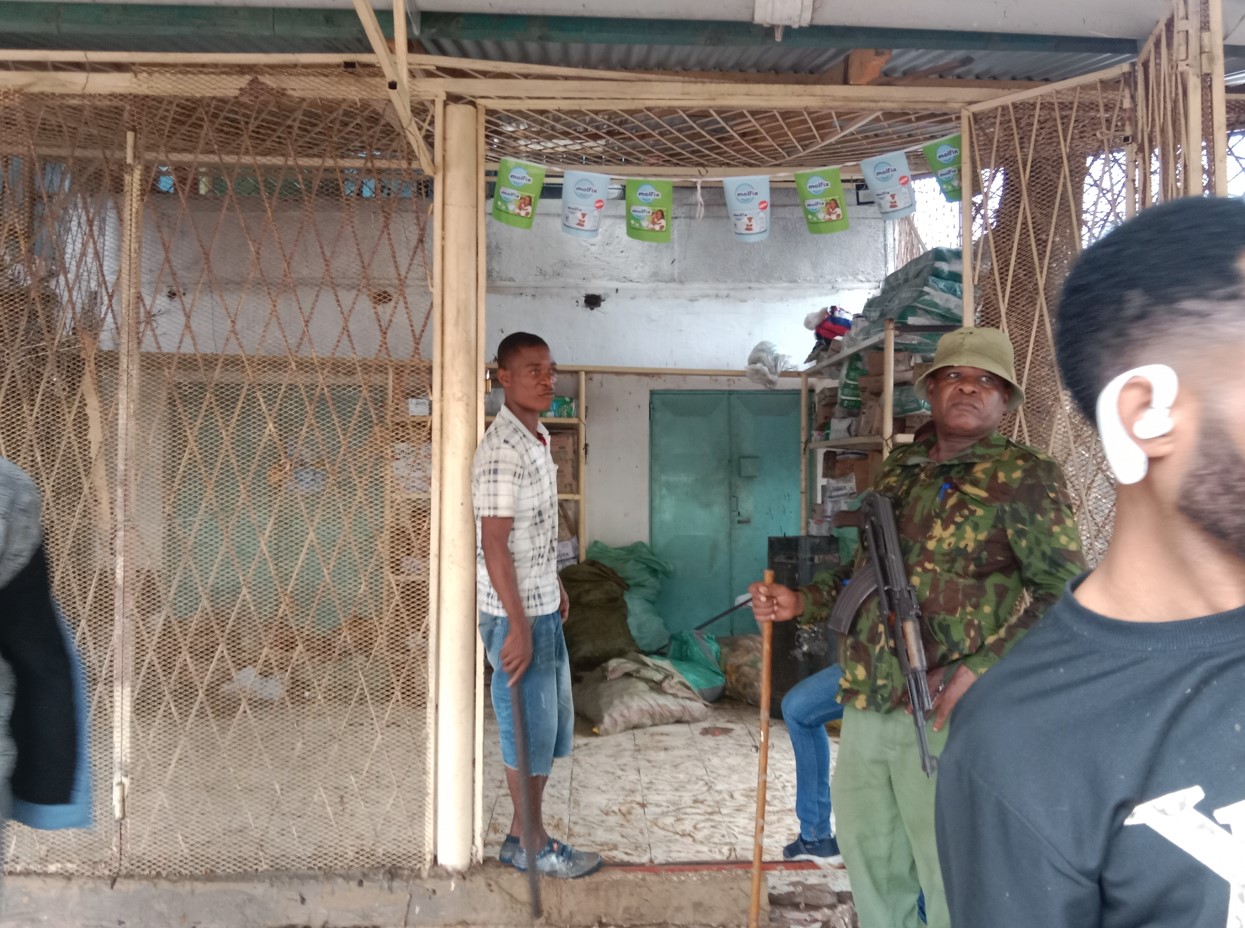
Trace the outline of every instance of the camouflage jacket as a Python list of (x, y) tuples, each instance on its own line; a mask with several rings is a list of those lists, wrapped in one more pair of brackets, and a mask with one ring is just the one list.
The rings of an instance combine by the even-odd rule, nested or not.
[[(921, 607), (925, 648), (930, 669), (964, 664), (978, 676), (998, 661), (1086, 566), (1066, 484), (1057, 462), (1036, 451), (994, 434), (953, 459), (939, 463), (928, 458), (935, 436), (897, 449), (887, 459), (873, 489), (894, 499), (902, 554)], [(891, 712), (906, 701), (906, 687), (897, 661), (888, 648), (875, 596), (860, 609), (852, 635), (840, 638), (840, 661), (844, 670), (838, 701), (862, 709)], [(801, 625), (826, 621), (838, 590), (851, 571), (821, 574), (804, 590), (806, 607)]]

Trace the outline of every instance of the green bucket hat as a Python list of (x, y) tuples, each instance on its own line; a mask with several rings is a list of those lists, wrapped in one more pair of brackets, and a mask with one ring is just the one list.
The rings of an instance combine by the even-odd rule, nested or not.
[(1012, 388), (1008, 406), (1009, 411), (1015, 410), (1023, 403), (1024, 397), (1015, 373), (1013, 348), (1005, 333), (996, 328), (978, 327), (966, 327), (944, 334), (938, 343), (934, 360), (920, 375), (913, 386), (918, 398), (928, 401), (926, 380), (930, 374), (939, 369), (950, 367), (974, 367), (994, 374), (1006, 380)]

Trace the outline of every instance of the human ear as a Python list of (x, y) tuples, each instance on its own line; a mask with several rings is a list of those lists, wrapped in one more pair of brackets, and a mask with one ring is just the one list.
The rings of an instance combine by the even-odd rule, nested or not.
[(1131, 369), (1114, 378), (1099, 394), (1096, 409), (1097, 424), (1107, 460), (1120, 485), (1138, 484), (1146, 475), (1151, 455), (1163, 449), (1154, 446), (1142, 447), (1139, 441), (1153, 441), (1169, 434), (1173, 428), (1170, 410), (1176, 399), (1179, 383), (1174, 370), (1167, 365), (1153, 364)]

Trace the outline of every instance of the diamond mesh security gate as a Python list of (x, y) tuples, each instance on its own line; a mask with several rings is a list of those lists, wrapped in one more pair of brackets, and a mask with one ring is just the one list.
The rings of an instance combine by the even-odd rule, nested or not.
[[(1225, 125), (1222, 56), (1210, 54), (1223, 40), (1217, 0), (1177, 0), (1134, 64), (1027, 92), (1002, 97), (965, 109), (966, 177), (975, 195), (965, 236), (966, 268), (972, 282), (970, 307), (979, 324), (1001, 326), (1012, 338), (1026, 405), (1004, 425), (1014, 436), (1052, 454), (1062, 464), (1071, 489), (1091, 565), (1105, 552), (1114, 522), (1114, 487), (1095, 431), (1074, 408), (1059, 379), (1054, 357), (1053, 326), (1060, 287), (1078, 252), (1140, 209), (1169, 198), (1219, 190), (1239, 173), (1236, 139)], [(1240, 128), (1240, 108), (1229, 107), (1230, 127)]]
[[(261, 73), (240, 94), (224, 97), (175, 74), (150, 76), (179, 88), (178, 95), (109, 97), (13, 95), (0, 99), (0, 451), (31, 471), (43, 489), (55, 590), (72, 620), (89, 676), (98, 825), (92, 832), (44, 833), (13, 827), (5, 859), (10, 868), (80, 872), (186, 873), (427, 865), (431, 860), (430, 547), (433, 493), (431, 191), (381, 100), (324, 91), (317, 83)], [(431, 111), (413, 113), (431, 140)]]

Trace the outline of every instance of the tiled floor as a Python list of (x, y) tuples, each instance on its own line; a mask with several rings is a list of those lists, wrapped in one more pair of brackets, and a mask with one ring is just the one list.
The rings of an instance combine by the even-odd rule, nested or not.
[[(611, 863), (656, 864), (751, 859), (754, 839), (759, 735), (759, 710), (746, 704), (722, 701), (705, 722), (668, 725), (600, 737), (581, 719), (577, 720), (575, 748), (571, 760), (556, 763), (545, 794), (545, 821), (551, 833), (577, 846), (598, 851)], [(781, 860), (781, 848), (799, 831), (794, 814), (795, 780), (793, 756), (784, 723), (775, 719), (770, 725), (765, 852), (765, 860)], [(512, 808), (505, 786), (495, 723), (486, 697), (484, 812), (486, 858), (494, 858), (511, 822)]]

